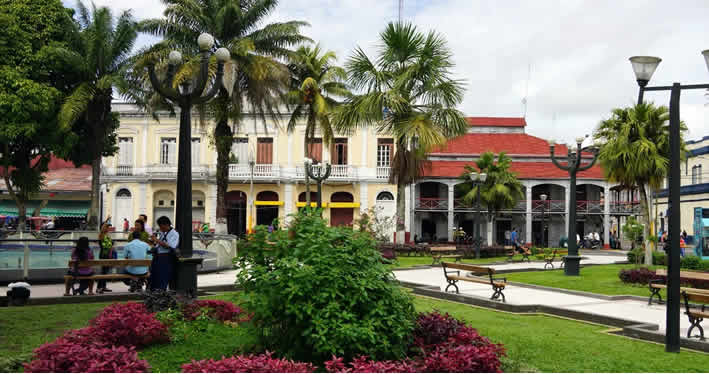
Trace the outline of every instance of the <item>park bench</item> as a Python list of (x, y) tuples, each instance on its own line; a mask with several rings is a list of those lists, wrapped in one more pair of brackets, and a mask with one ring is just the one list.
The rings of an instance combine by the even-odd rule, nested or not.
[[(128, 279), (136, 282), (136, 287), (142, 287), (142, 284), (148, 279), (150, 274), (148, 273), (142, 275), (118, 274), (95, 274), (87, 276), (82, 276), (64, 275), (65, 284), (79, 280), (108, 280), (121, 280)], [(80, 261), (77, 267), (113, 267), (140, 266), (151, 266), (151, 260), (149, 259), (142, 260), (130, 259), (102, 259), (100, 260), (92, 260)], [(71, 260), (67, 263), (70, 269), (74, 268), (76, 260)]]
[[(704, 341), (704, 334), (703, 329), (700, 324), (703, 320), (705, 318), (709, 317), (709, 310), (705, 309), (707, 303), (709, 303), (709, 293), (698, 291), (704, 291), (706, 290), (686, 289), (681, 292), (684, 299), (686, 311), (685, 314), (689, 317), (690, 326), (687, 332), (687, 338), (691, 338), (691, 332), (696, 326), (700, 332), (699, 339)], [(690, 305), (690, 301), (701, 303), (701, 306), (694, 306)]]
[[(507, 250), (507, 257), (508, 255), (507, 261), (512, 261), (514, 257), (517, 253), (514, 246), (505, 246), (504, 249)], [(526, 247), (520, 247), (524, 251), (520, 254), (522, 254), (522, 263), (526, 258), (527, 262), (531, 262), (530, 257), (528, 256), (532, 255), (532, 253), (530, 249)]]
[[(667, 288), (666, 282), (666, 278), (654, 278), (649, 281), (649, 289), (651, 293), (648, 301), (648, 305), (651, 305), (653, 297), (657, 296), (658, 300), (658, 303), (662, 303), (662, 299), (659, 290)], [(702, 280), (709, 281), (709, 273), (702, 272), (680, 271), (680, 279), (697, 280)], [(702, 293), (709, 294), (709, 290), (681, 287), (681, 292), (686, 290), (695, 293)], [(655, 275), (667, 277), (667, 269), (662, 268), (655, 271)]]
[(545, 262), (544, 269), (548, 268), (546, 267), (551, 265), (551, 269), (554, 269), (553, 261), (557, 258), (557, 256), (561, 259), (560, 268), (563, 268), (565, 263), (565, 258), (568, 254), (568, 250), (564, 249), (554, 249), (551, 255), (545, 255), (544, 259), (546, 263)]
[(430, 249), (432, 256), (432, 265), (434, 265), (438, 262), (439, 264), (443, 258), (448, 258), (455, 259), (455, 262), (460, 262), (463, 256), (459, 254), (457, 248), (453, 247), (433, 247)]
[[(448, 284), (445, 290), (446, 293), (452, 285), (459, 294), (459, 289), (457, 285), (457, 281), (464, 281), (490, 285), (494, 291), (491, 297), (492, 300), (496, 300), (500, 297), (502, 297), (502, 301), (505, 302), (505, 296), (502, 291), (503, 291), (506, 285), (506, 278), (494, 278), (495, 270), (489, 267), (483, 267), (465, 264), (441, 262), (444, 271), (444, 275)], [(460, 270), (467, 271), (472, 275), (466, 276), (460, 276)], [(454, 273), (457, 275), (449, 275)], [(457, 269), (455, 270), (448, 270), (450, 269)]]

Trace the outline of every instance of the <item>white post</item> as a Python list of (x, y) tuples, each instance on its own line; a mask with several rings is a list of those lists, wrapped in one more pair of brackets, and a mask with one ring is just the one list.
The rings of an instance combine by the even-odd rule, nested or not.
[(286, 218), (285, 220), (287, 224), (288, 222), (288, 215), (293, 213), (294, 209), (293, 204), (293, 184), (291, 183), (286, 183), (284, 187), (285, 194), (284, 199), (285, 204), (284, 205), (285, 211), (284, 213)]
[(604, 219), (603, 217), (604, 229), (603, 235), (604, 241), (604, 248), (609, 249), (610, 247), (610, 187), (606, 184), (604, 191)]
[(23, 270), (23, 278), (27, 280), (29, 273), (29, 259), (30, 255), (29, 244), (25, 243), (24, 249)]
[(532, 184), (528, 184), (526, 190), (526, 209), (525, 232), (525, 239), (526, 243), (532, 243), (532, 218), (533, 220), (532, 211)]
[[(218, 225), (216, 217), (217, 205), (217, 184), (208, 184), (207, 193), (206, 200), (207, 198), (207, 204), (206, 218), (210, 224), (210, 228), (211, 227), (215, 229), (215, 233), (224, 234), (227, 232), (226, 224)], [(224, 231), (217, 231), (218, 229)]]
[(366, 212), (369, 207), (368, 200), (368, 183), (366, 182), (361, 182), (360, 185), (360, 214)]
[[(564, 229), (562, 232), (564, 233), (564, 237), (568, 235), (569, 222), (570, 202), (570, 185), (565, 186), (565, 202)], [(577, 239), (575, 238), (567, 238), (568, 241), (575, 240)]]
[(448, 241), (454, 241), (454, 233), (457, 227), (455, 227), (454, 212), (454, 185), (449, 183), (448, 188)]

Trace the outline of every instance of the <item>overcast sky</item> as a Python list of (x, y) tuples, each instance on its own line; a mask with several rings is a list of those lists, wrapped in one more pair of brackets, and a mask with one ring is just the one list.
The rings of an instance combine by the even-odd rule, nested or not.
[[(402, 18), (413, 22), (424, 30), (434, 29), (445, 36), (453, 53), (456, 64), (455, 77), (467, 81), (467, 91), (460, 109), (468, 116), (524, 116), (523, 97), (527, 96), (527, 132), (533, 135), (568, 142), (580, 134), (591, 133), (600, 120), (607, 117), (611, 108), (632, 105), (637, 99), (638, 89), (628, 58), (633, 55), (654, 55), (663, 59), (650, 84), (665, 85), (675, 83), (709, 83), (709, 72), (701, 54), (702, 50), (709, 49), (709, 0), (684, 0), (676, 2), (664, 0), (566, 0), (562, 1), (528, 0), (483, 1), (469, 0), (404, 0)], [(387, 23), (398, 18), (398, 0), (282, 0), (277, 10), (268, 20), (304, 20), (312, 25), (303, 31), (326, 48), (336, 52), (342, 64), (358, 44), (370, 54), (376, 49), (379, 33)], [(681, 116), (689, 128), (688, 140), (709, 135), (709, 98), (703, 90), (683, 91), (681, 102)], [(160, 0), (94, 0), (96, 5), (107, 5), (117, 10), (132, 9), (137, 19), (160, 17), (164, 8)], [(667, 105), (670, 93), (646, 93), (646, 99)], [(156, 41), (150, 37), (140, 37), (140, 46)], [(66, 5), (75, 5), (75, 0), (63, 0)]]

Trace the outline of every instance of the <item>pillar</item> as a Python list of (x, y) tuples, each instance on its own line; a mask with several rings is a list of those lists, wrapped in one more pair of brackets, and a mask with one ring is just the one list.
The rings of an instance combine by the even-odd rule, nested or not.
[(360, 205), (360, 215), (365, 212), (369, 209), (368, 196), (368, 183), (366, 182), (361, 182), (360, 185), (360, 199), (359, 197)]
[(149, 215), (148, 211), (147, 210), (147, 201), (148, 197), (147, 188), (147, 184), (145, 183), (140, 183), (139, 188), (139, 193), (142, 197), (138, 199), (139, 201), (139, 209), (138, 214), (144, 214)]
[(448, 200), (448, 241), (454, 241), (454, 234), (456, 227), (455, 228), (454, 205), (454, 185), (449, 183), (448, 188), (448, 196), (447, 194)]
[[(396, 238), (398, 243), (405, 243), (406, 241), (407, 234), (411, 232), (413, 213), (412, 215), (412, 210), (414, 206), (411, 202), (412, 196), (412, 191), (413, 185), (410, 185), (405, 188), (405, 197), (404, 195), (405, 203), (405, 207), (404, 226), (404, 238)], [(397, 220), (399, 219), (397, 216)]]
[(205, 217), (206, 221), (210, 223), (210, 228), (215, 228), (215, 233), (219, 233), (216, 231), (218, 227), (216, 224), (217, 196), (217, 187), (216, 183), (207, 183), (207, 190), (205, 206)]
[(493, 228), (494, 224), (493, 221), (489, 221), (486, 217), (485, 219), (487, 230), (487, 245), (492, 247), (493, 243)]
[[(569, 221), (570, 197), (570, 186), (567, 185), (567, 187), (565, 187), (565, 205), (564, 226), (564, 230), (562, 231), (564, 236), (568, 236)], [(567, 240), (576, 240), (576, 238), (567, 238)]]
[(294, 212), (294, 204), (293, 189), (294, 185), (291, 183), (286, 183), (284, 186), (284, 207), (285, 211), (284, 213), (287, 221), (289, 220), (288, 216)]
[(607, 184), (604, 188), (604, 210), (603, 223), (604, 231), (602, 235), (604, 239), (604, 248), (609, 250), (610, 246), (610, 189)]
[(525, 240), (527, 245), (531, 245), (532, 241), (532, 218), (533, 220), (532, 211), (532, 186), (531, 184), (526, 187), (526, 209), (525, 232)]

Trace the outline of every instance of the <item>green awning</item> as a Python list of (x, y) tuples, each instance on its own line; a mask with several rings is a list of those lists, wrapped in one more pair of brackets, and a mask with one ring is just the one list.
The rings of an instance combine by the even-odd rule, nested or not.
[[(40, 216), (51, 217), (84, 217), (88, 211), (90, 203), (89, 201), (71, 201), (51, 200), (40, 212)], [(12, 200), (0, 200), (0, 215), (7, 215), (14, 216), (18, 215), (18, 210), (14, 201)], [(41, 202), (36, 200), (28, 202), (27, 207), (27, 214), (29, 217)]]

